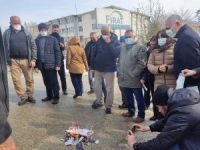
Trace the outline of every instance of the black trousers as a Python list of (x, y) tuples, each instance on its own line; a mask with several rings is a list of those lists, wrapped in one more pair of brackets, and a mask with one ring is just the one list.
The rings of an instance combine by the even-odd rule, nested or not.
[(128, 101), (126, 99), (126, 91), (124, 87), (119, 86), (120, 91), (121, 93), (122, 101), (122, 105), (124, 105), (128, 106)]
[(61, 66), (61, 67), (59, 71), (58, 71), (60, 78), (61, 83), (62, 91), (67, 91), (67, 86), (65, 74), (65, 69), (64, 62), (62, 59)]
[(60, 90), (58, 81), (57, 76), (57, 71), (53, 69), (45, 69), (43, 64), (41, 72), (42, 74), (44, 84), (45, 84), (47, 96), (48, 98), (59, 99), (59, 90)]
[(83, 92), (83, 85), (82, 78), (82, 74), (80, 74), (70, 73), (71, 80), (75, 90), (75, 94), (81, 96), (82, 96)]
[(151, 106), (150, 105), (151, 100), (151, 96), (153, 96), (154, 92), (154, 75), (150, 74), (151, 75), (148, 75), (146, 82), (145, 80), (145, 85), (147, 89), (147, 91), (144, 91), (145, 105), (147, 107)]

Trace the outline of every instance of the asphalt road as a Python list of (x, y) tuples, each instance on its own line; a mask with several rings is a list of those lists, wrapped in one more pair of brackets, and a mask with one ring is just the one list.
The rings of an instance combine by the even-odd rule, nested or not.
[[(84, 95), (76, 100), (73, 99), (74, 89), (73, 89), (69, 75), (67, 75), (68, 93), (67, 97), (61, 94), (60, 104), (54, 106), (50, 102), (44, 103), (40, 100), (45, 97), (45, 88), (43, 84), (42, 78), (40, 73), (34, 73), (35, 85), (35, 93), (34, 95), (37, 100), (37, 104), (28, 104), (19, 107), (17, 103), (19, 100), (14, 90), (12, 80), (9, 73), (8, 75), (9, 79), (10, 99), (10, 111), (9, 120), (11, 125), (13, 129), (13, 136), (15, 140), (18, 150), (75, 150), (75, 147), (65, 147), (63, 142), (59, 139), (62, 139), (64, 135), (64, 131), (74, 122), (76, 122), (82, 127), (87, 128), (94, 124), (94, 132), (95, 130), (94, 138), (99, 140), (101, 142), (97, 145), (93, 145), (85, 146), (85, 150), (128, 150), (131, 148), (128, 148), (126, 138), (128, 127), (134, 123), (130, 122), (124, 119), (121, 115), (126, 110), (120, 110), (116, 107), (121, 103), (121, 98), (116, 79), (115, 81), (115, 98), (113, 108), (113, 114), (109, 115), (105, 115), (104, 108), (97, 110), (91, 110), (91, 104), (95, 99), (95, 95), (87, 95), (87, 91), (89, 90), (87, 78), (87, 75), (84, 75)], [(137, 133), (136, 135), (139, 142), (145, 141), (154, 137), (156, 134), (148, 133)], [(150, 116), (152, 115), (152, 109), (146, 111), (146, 120), (143, 124), (149, 125), (151, 122), (148, 121)]]

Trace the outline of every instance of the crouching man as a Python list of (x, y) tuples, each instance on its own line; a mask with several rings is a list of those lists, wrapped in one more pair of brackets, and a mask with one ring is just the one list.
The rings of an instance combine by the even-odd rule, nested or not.
[(199, 125), (200, 119), (200, 98), (199, 94), (195, 91), (190, 89), (181, 89), (173, 91), (168, 87), (164, 85), (160, 85), (157, 89), (154, 94), (153, 100), (155, 103), (159, 111), (165, 116), (163, 119), (156, 122), (148, 127), (137, 124), (133, 126), (133, 130), (137, 131), (146, 132), (150, 131), (153, 132), (160, 132), (157, 137), (153, 139), (146, 142), (141, 143), (137, 143), (135, 136), (133, 132), (129, 132), (128, 139), (128, 144), (135, 150), (195, 150), (199, 149), (200, 145), (200, 123)]

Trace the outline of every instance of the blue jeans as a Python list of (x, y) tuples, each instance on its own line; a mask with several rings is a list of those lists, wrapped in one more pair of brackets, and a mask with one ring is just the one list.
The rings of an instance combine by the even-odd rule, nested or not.
[(135, 95), (137, 103), (138, 109), (138, 116), (142, 118), (145, 118), (145, 101), (143, 95), (142, 88), (124, 88), (124, 90), (127, 102), (128, 102), (128, 112), (131, 114), (135, 114), (135, 108), (134, 99), (134, 95)]
[(75, 90), (75, 94), (81, 96), (82, 96), (83, 92), (83, 87), (82, 78), (82, 74), (78, 74), (70, 73), (71, 80)]

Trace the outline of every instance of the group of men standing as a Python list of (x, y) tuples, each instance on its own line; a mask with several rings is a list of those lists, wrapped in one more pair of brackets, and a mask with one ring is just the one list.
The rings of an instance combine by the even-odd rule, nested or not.
[[(132, 120), (136, 122), (140, 122), (144, 121), (145, 113), (145, 103), (142, 91), (142, 85), (140, 81), (142, 72), (146, 66), (147, 56), (145, 47), (137, 43), (135, 35), (132, 30), (127, 30), (125, 34), (125, 44), (121, 45), (115, 34), (111, 32), (110, 27), (102, 27), (102, 34), (98, 40), (95, 33), (91, 33), (91, 40), (86, 46), (86, 52), (90, 68), (91, 72), (95, 72), (94, 79), (94, 85), (93, 87), (91, 75), (89, 76), (89, 80), (91, 87), (91, 91), (95, 90), (94, 91), (96, 96), (96, 101), (92, 104), (92, 108), (96, 109), (103, 106), (103, 103), (105, 103), (106, 111), (105, 109), (106, 114), (111, 114), (111, 108), (113, 103), (114, 97), (114, 82), (115, 74), (116, 70), (119, 82), (119, 86), (123, 88), (123, 92), (128, 102), (128, 107), (129, 113), (122, 114), (125, 116), (129, 115), (133, 116), (135, 115), (134, 94), (138, 103), (138, 107), (139, 111), (137, 117)], [(105, 83), (106, 91), (107, 92), (105, 101), (103, 101), (103, 86)]]
[[(52, 100), (52, 104), (57, 104), (59, 101), (59, 90), (60, 90), (58, 81), (57, 76), (57, 72), (59, 73), (62, 85), (63, 94), (67, 95), (67, 87), (65, 75), (64, 61), (64, 57), (62, 52), (65, 48), (64, 42), (64, 38), (59, 35), (59, 25), (52, 25), (52, 34), (48, 36), (48, 25), (44, 23), (39, 24), (38, 29), (40, 33), (35, 40), (32, 37), (21, 24), (21, 19), (17, 16), (12, 16), (10, 19), (10, 27), (5, 32), (3, 36), (5, 49), (7, 57), (7, 62), (10, 67), (11, 74), (15, 89), (17, 94), (21, 100), (17, 105), (23, 105), (28, 102), (35, 103), (36, 101), (33, 96), (34, 88), (34, 84), (33, 71), (36, 66), (41, 72), (46, 89), (47, 95), (48, 96), (41, 100), (44, 102)], [(25, 79), (26, 87), (22, 84), (21, 77), (21, 73), (23, 74)]]

